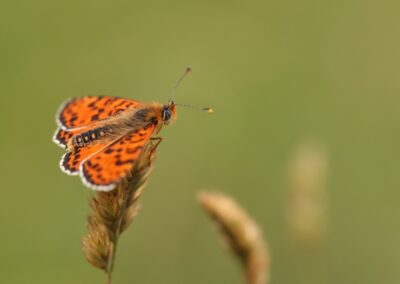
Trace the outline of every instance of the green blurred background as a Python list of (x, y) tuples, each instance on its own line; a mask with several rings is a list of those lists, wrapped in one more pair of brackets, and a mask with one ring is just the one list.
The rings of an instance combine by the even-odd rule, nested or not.
[[(59, 170), (58, 163), (63, 151), (50, 141), (55, 128), (54, 115), (59, 105), (67, 98), (89, 94), (103, 94), (134, 98), (139, 100), (166, 102), (173, 85), (188, 64), (194, 71), (181, 85), (175, 101), (214, 108), (216, 113), (211, 115), (180, 108), (178, 123), (163, 130), (164, 140), (159, 150), (156, 166), (142, 200), (143, 208), (135, 222), (121, 238), (114, 277), (116, 283), (243, 283), (239, 264), (220, 245), (217, 232), (196, 203), (196, 192), (205, 189), (218, 189), (235, 197), (262, 226), (272, 253), (272, 283), (400, 283), (399, 171), (400, 35), (399, 3), (395, 1), (350, 0), (342, 1), (150, 1), (21, 1), (1, 0), (0, 5), (0, 170), (2, 182), (0, 204), (0, 265), (1, 283), (103, 283), (104, 275), (85, 261), (80, 249), (80, 237), (84, 235), (90, 190), (84, 187), (77, 177), (68, 177)], [(318, 140), (327, 150), (329, 161), (327, 184), (328, 197), (327, 234), (318, 249), (305, 252), (294, 245), (289, 233), (286, 215), (288, 196), (286, 177), (289, 162), (296, 148), (307, 139)]]

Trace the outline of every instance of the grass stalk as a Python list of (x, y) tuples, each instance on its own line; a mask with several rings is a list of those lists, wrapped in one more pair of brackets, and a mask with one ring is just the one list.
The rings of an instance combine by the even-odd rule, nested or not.
[(82, 238), (82, 248), (85, 258), (95, 267), (101, 269), (105, 272), (106, 277), (105, 284), (112, 284), (112, 274), (115, 264), (116, 255), (119, 239), (121, 235), (129, 226), (135, 218), (140, 208), (139, 199), (143, 192), (150, 173), (152, 169), (152, 165), (155, 158), (155, 152), (157, 145), (155, 147), (150, 143), (143, 152), (135, 168), (126, 179), (120, 182), (115, 189), (109, 192), (97, 192), (91, 197), (90, 204), (91, 211), (88, 217), (88, 234)]

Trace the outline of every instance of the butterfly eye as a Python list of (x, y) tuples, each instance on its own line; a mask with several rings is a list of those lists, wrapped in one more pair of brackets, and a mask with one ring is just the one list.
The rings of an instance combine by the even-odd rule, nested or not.
[(170, 120), (171, 118), (171, 113), (170, 109), (166, 108), (164, 108), (163, 111), (163, 118), (164, 122), (166, 122)]

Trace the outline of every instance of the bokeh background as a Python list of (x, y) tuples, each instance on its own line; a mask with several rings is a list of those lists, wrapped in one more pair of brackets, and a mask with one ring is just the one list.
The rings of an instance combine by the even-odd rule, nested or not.
[[(59, 105), (67, 98), (89, 94), (102, 94), (134, 98), (139, 100), (166, 102), (174, 84), (188, 64), (194, 71), (182, 84), (176, 97), (177, 102), (214, 107), (213, 115), (180, 108), (178, 123), (163, 130), (164, 140), (159, 150), (156, 166), (142, 200), (143, 208), (135, 222), (121, 238), (114, 275), (115, 283), (243, 283), (239, 263), (220, 245), (217, 232), (196, 202), (196, 192), (207, 189), (220, 190), (237, 199), (260, 224), (268, 241), (272, 256), (272, 283), (400, 283), (400, 193), (399, 189), (400, 127), (400, 35), (399, 4), (395, 1), (350, 0), (342, 1), (136, 1), (21, 1), (1, 0), (0, 5), (0, 165), (1, 187), (0, 210), (0, 274), (2, 283), (103, 283), (104, 275), (85, 261), (80, 249), (80, 237), (84, 235), (90, 190), (84, 187), (77, 177), (68, 177), (59, 170), (58, 163), (63, 151), (50, 141), (55, 128), (54, 115)], [(295, 239), (287, 214), (291, 201), (290, 168), (297, 149), (310, 140), (322, 146), (326, 165), (326, 178), (322, 183), (325, 204), (319, 212), (325, 232), (316, 245), (301, 247)]]

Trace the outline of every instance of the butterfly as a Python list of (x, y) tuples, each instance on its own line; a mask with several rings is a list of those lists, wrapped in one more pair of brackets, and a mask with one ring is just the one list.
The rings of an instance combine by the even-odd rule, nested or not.
[[(62, 104), (56, 116), (58, 127), (53, 137), (54, 142), (67, 150), (60, 162), (60, 167), (62, 171), (70, 175), (79, 175), (84, 185), (92, 189), (102, 191), (109, 191), (115, 188), (128, 174), (134, 170), (135, 166), (147, 144), (152, 139), (157, 139), (160, 143), (162, 138), (154, 137), (164, 125), (168, 125), (176, 119), (176, 105), (171, 98), (167, 104), (153, 103), (145, 103), (130, 99), (107, 96), (86, 96), (78, 98), (71, 99)], [(211, 108), (203, 108), (204, 111), (211, 112)]]

